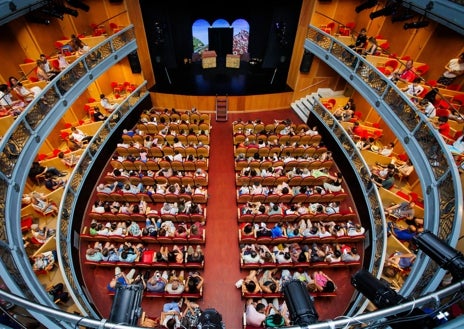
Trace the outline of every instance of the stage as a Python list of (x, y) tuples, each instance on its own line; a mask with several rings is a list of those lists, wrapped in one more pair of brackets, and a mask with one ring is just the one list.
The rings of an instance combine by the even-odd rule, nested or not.
[(201, 61), (187, 63), (180, 65), (176, 68), (168, 68), (158, 64), (154, 67), (156, 83), (149, 91), (154, 92), (187, 95), (227, 95), (231, 96), (254, 95), (288, 92), (293, 90), (286, 83), (288, 69), (288, 65), (282, 64), (275, 68), (264, 68), (258, 61), (240, 61), (240, 68), (230, 68), (226, 67), (226, 57), (217, 57), (216, 68), (202, 68)]

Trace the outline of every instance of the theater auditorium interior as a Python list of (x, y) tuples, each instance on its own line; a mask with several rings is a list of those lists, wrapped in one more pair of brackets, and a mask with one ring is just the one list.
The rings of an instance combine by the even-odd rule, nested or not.
[(458, 0), (263, 0), (234, 2), (121, 0), (0, 0), (0, 214), (0, 325), (5, 328), (275, 328), (458, 328), (464, 326), (463, 192), (464, 154), (464, 4)]

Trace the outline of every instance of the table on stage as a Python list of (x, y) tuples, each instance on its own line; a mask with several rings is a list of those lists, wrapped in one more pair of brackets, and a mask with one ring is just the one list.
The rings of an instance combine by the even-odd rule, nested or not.
[(228, 54), (226, 56), (226, 67), (229, 68), (239, 68), (240, 66), (240, 55)]
[(202, 66), (204, 69), (207, 68), (215, 68), (216, 66), (216, 59), (217, 55), (215, 51), (214, 50), (212, 51), (203, 51), (201, 55), (202, 61)]

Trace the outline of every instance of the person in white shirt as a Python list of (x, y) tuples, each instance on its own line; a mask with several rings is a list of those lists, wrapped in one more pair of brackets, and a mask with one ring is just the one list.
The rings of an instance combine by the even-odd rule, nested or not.
[(93, 137), (94, 136), (89, 136), (87, 135), (83, 132), (75, 127), (72, 127), (71, 130), (72, 133), (71, 134), (75, 141), (79, 143), (88, 143)]
[(455, 78), (464, 74), (464, 52), (460, 54), (458, 58), (451, 59), (447, 64), (445, 67), (445, 71), (442, 75), (437, 81), (439, 84), (447, 86), (451, 84), (455, 79)]
[(101, 94), (100, 97), (100, 103), (102, 107), (110, 113), (114, 111), (119, 104), (115, 103), (111, 103), (107, 97), (103, 94)]
[(434, 105), (427, 99), (422, 99), (418, 105), (418, 108), (429, 118), (434, 118), (436, 115), (436, 109)]
[(422, 78), (415, 78), (411, 84), (401, 90), (404, 92), (415, 99), (417, 97), (424, 91), (424, 87), (420, 85), (421, 79)]

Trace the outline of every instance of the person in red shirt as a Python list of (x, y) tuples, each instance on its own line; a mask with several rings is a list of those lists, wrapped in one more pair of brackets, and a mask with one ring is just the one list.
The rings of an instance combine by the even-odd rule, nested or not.
[(440, 134), (446, 137), (451, 138), (452, 138), (451, 133), (451, 128), (448, 122), (448, 117), (442, 116), (438, 118), (438, 124), (437, 128)]

